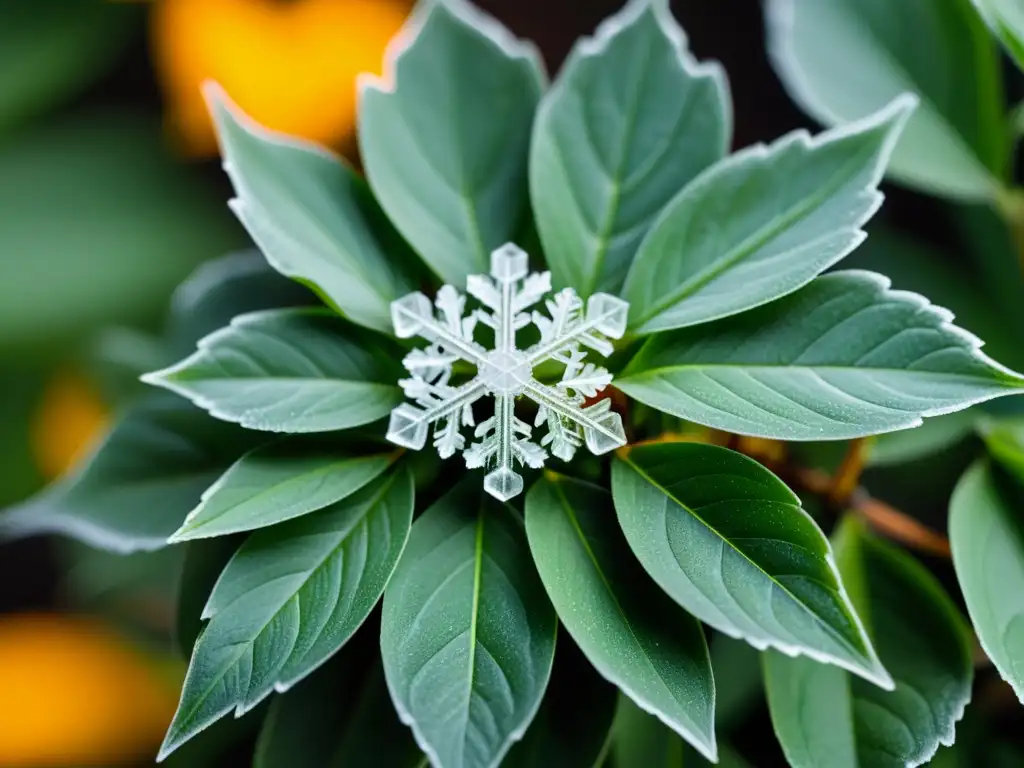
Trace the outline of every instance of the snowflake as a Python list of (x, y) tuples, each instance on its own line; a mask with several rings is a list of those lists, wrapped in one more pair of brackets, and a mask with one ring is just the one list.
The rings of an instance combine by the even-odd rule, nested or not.
[[(484, 481), (485, 490), (500, 500), (508, 500), (523, 491), (523, 479), (514, 469), (514, 462), (540, 469), (550, 453), (567, 462), (584, 442), (594, 454), (602, 454), (626, 443), (622, 421), (607, 398), (586, 406), (613, 378), (607, 370), (585, 361), (588, 349), (607, 357), (614, 349), (609, 339), (620, 339), (625, 330), (629, 303), (602, 292), (589, 297), (584, 314), (582, 301), (571, 287), (561, 290), (545, 301), (547, 316), (538, 311), (526, 312), (551, 292), (550, 272), (528, 274), (528, 254), (510, 243), (492, 252), (490, 276), (474, 275), (467, 278), (467, 292), (487, 308), (466, 312), (466, 297), (447, 284), (439, 290), (434, 303), (417, 291), (391, 303), (395, 334), (402, 338), (418, 336), (431, 342), (428, 347), (411, 351), (403, 361), (411, 376), (399, 382), (408, 398), (417, 404), (403, 403), (392, 411), (387, 438), (396, 444), (418, 450), (426, 444), (430, 425), (435, 424), (433, 443), (443, 459), (462, 451), (468, 468), (491, 468)], [(534, 368), (549, 360), (565, 366), (560, 380), (551, 385), (534, 378)], [(539, 407), (532, 426), (515, 416), (515, 400), (523, 395)], [(494, 397), (494, 415), (476, 425), (472, 404), (487, 395)], [(539, 332), (539, 340), (523, 352), (517, 348), (516, 335), (532, 324)], [(454, 366), (460, 361), (475, 367), (477, 373), (464, 383), (452, 384)], [(495, 348), (489, 351), (474, 339), (480, 325), (492, 330)], [(533, 428), (546, 424), (547, 432), (538, 444), (531, 439)], [(476, 441), (467, 448), (462, 427), (473, 427)]]

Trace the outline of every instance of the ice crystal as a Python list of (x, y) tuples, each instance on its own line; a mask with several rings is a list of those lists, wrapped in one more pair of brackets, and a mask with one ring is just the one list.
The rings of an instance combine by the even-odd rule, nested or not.
[[(417, 404), (403, 403), (392, 411), (387, 439), (417, 451), (425, 445), (433, 424), (433, 443), (443, 459), (462, 451), (468, 468), (490, 468), (483, 482), (486, 491), (504, 501), (522, 492), (524, 479), (515, 471), (514, 463), (540, 469), (550, 453), (567, 462), (584, 442), (592, 453), (602, 454), (626, 443), (622, 422), (607, 398), (588, 405), (613, 379), (607, 370), (585, 361), (588, 349), (606, 357), (614, 349), (609, 339), (619, 339), (625, 331), (629, 303), (608, 294), (596, 293), (585, 304), (571, 287), (559, 291), (545, 301), (546, 314), (532, 308), (551, 292), (550, 272), (528, 274), (528, 255), (511, 243), (492, 252), (490, 275), (468, 276), (466, 291), (484, 306), (466, 313), (467, 298), (449, 285), (442, 286), (433, 302), (417, 291), (391, 303), (395, 334), (404, 339), (418, 335), (431, 343), (424, 349), (412, 350), (403, 361), (411, 376), (399, 382), (408, 398)], [(565, 367), (560, 380), (550, 385), (535, 378), (534, 368), (551, 359)], [(521, 396), (533, 401), (538, 409), (532, 426), (515, 416), (515, 400)], [(476, 425), (472, 404), (489, 394), (494, 400), (493, 415)], [(459, 360), (476, 368), (476, 374), (463, 383), (452, 384), (454, 366)], [(523, 351), (517, 347), (517, 334), (533, 324), (540, 339)], [(494, 349), (488, 350), (474, 338), (482, 325), (493, 331)], [(539, 444), (533, 440), (533, 427), (548, 427)], [(467, 448), (463, 427), (473, 427), (474, 442)]]

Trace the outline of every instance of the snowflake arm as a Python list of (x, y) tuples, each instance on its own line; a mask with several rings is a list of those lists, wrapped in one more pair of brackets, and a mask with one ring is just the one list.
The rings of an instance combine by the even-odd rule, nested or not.
[(587, 408), (583, 408), (561, 396), (556, 390), (534, 380), (527, 388), (526, 392), (529, 397), (552, 413), (582, 428), (588, 448), (595, 454), (600, 455), (625, 444), (626, 440), (620, 416), (609, 408), (611, 403), (607, 398)]
[[(416, 402), (399, 405), (392, 412), (387, 438), (398, 444), (418, 450), (424, 446), (434, 423), (434, 444), (443, 459), (462, 451), (468, 468), (489, 468), (483, 487), (498, 499), (507, 500), (523, 491), (523, 479), (515, 470), (517, 464), (540, 469), (548, 457), (547, 448), (558, 458), (568, 461), (584, 442), (593, 453), (604, 453), (626, 443), (621, 420), (608, 399), (583, 407), (613, 380), (609, 371), (586, 361), (587, 349), (606, 356), (614, 350), (610, 339), (620, 338), (625, 330), (628, 303), (606, 294), (594, 294), (583, 313), (583, 303), (572, 289), (562, 290), (544, 303), (548, 314), (530, 310), (551, 290), (549, 272), (528, 274), (528, 255), (511, 243), (492, 252), (490, 274), (469, 276), (466, 291), (483, 306), (466, 315), (466, 297), (448, 285), (441, 287), (433, 304), (418, 291), (392, 303), (392, 315), (398, 337), (421, 336), (432, 343), (426, 349), (410, 351), (403, 363), (412, 376), (399, 382), (408, 398)], [(473, 404), (488, 394), (494, 399), (494, 414), (474, 428), (474, 443), (467, 448), (461, 427), (474, 425)], [(562, 379), (553, 387), (534, 379), (533, 367), (549, 359), (565, 365)], [(521, 395), (537, 403), (538, 413), (532, 426), (515, 416), (515, 402)], [(454, 362), (461, 360), (477, 366), (477, 374), (463, 385), (450, 385)], [(527, 351), (517, 349), (516, 333), (534, 323), (542, 338)], [(474, 331), (480, 324), (494, 331), (494, 350), (488, 351), (474, 340)], [(538, 444), (532, 440), (532, 428), (547, 424), (547, 433)]]
[(624, 334), (628, 317), (628, 303), (616, 297), (602, 293), (595, 294), (588, 299), (586, 314), (582, 313), (582, 302), (572, 289), (563, 289), (545, 304), (551, 316), (550, 320), (537, 311), (533, 312), (533, 320), (541, 330), (541, 340), (526, 352), (530, 365), (535, 366), (572, 346), (581, 344), (604, 356), (610, 355), (614, 348), (608, 338), (618, 339)]
[[(435, 318), (433, 308), (429, 299), (420, 292), (414, 292), (392, 303), (392, 320), (396, 335), (400, 338), (408, 338), (418, 336), (431, 340), (450, 353), (467, 362), (480, 365), (484, 360), (488, 352), (473, 340), (472, 334), (474, 322), (459, 323), (457, 331), (447, 320), (447, 316), (453, 307), (445, 301), (446, 289), (457, 296), (459, 295), (450, 286), (443, 286), (438, 295), (436, 306), (446, 318), (446, 325)], [(460, 297), (462, 305), (465, 297)]]
[[(394, 443), (415, 450), (423, 448), (426, 442), (430, 424), (444, 420), (449, 422), (459, 416), (467, 426), (473, 424), (471, 405), (486, 394), (486, 385), (477, 377), (460, 387), (452, 388), (450, 394), (426, 408), (418, 408), (406, 403), (397, 406), (391, 414), (387, 439)], [(442, 451), (442, 458), (447, 458), (453, 454)], [(434, 443), (440, 448), (441, 438), (437, 438)], [(409, 388), (403, 387), (408, 394)]]

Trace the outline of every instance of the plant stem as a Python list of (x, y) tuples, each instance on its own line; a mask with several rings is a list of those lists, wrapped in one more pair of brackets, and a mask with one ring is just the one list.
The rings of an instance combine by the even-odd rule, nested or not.
[(858, 486), (867, 455), (867, 441), (863, 438), (858, 438), (850, 441), (845, 454), (838, 468), (832, 478), (832, 487), (828, 495), (829, 501), (836, 506), (845, 505), (852, 497)]
[[(844, 505), (859, 515), (877, 532), (912, 549), (934, 556), (945, 558), (951, 558), (950, 545), (946, 537), (922, 524), (910, 516), (886, 503), (873, 497), (862, 486), (856, 486), (849, 495)], [(796, 488), (831, 500), (836, 483), (834, 478), (825, 472), (799, 467), (780, 469), (780, 474)]]

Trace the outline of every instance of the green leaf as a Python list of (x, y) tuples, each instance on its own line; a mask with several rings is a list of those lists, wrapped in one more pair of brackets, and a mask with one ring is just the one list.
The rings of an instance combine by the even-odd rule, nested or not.
[(979, 424), (979, 431), (991, 456), (997, 460), (1001, 466), (1015, 476), (1019, 482), (1024, 483), (1024, 419), (1019, 417), (998, 419), (982, 419)]
[(15, 0), (2, 0), (0, 9), (4, 22), (0, 30), (0, 132), (5, 132), (45, 112), (83, 90), (112, 66), (131, 40), (139, 10), (115, 3), (100, 3), (78, 0), (37, 0), (29, 4)]
[(257, 249), (232, 253), (204, 263), (198, 268), (177, 288), (172, 297), (166, 332), (169, 346), (177, 357), (190, 354), (202, 338), (228, 325), (235, 316), (262, 310), (318, 305), (316, 297), (304, 287), (293, 281), (287, 279), (270, 267), (266, 260)]
[(559, 639), (552, 677), (540, 709), (521, 741), (513, 746), (501, 764), (503, 768), (598, 768), (608, 750), (611, 728), (615, 714), (618, 692), (596, 672), (571, 639), (563, 637)]
[(514, 240), (527, 213), (527, 159), (533, 117), (543, 86), (542, 64), (533, 47), (516, 39), (497, 22), (462, 0), (443, 0), (421, 4), (399, 39), (408, 44), (389, 60), (385, 77), (360, 80), (359, 143), (368, 181), (389, 218), (435, 273), (451, 284), (462, 286), (468, 274), (488, 271), (490, 252), (507, 241)]
[(674, 731), (667, 727), (656, 717), (643, 710), (624, 694), (620, 699), (615, 719), (613, 733), (612, 758), (616, 768), (629, 768), (633, 766), (648, 768), (682, 768), (689, 763), (684, 760), (686, 744)]
[(761, 654), (748, 643), (718, 632), (710, 643), (711, 664), (714, 671), (716, 694), (716, 727), (719, 732), (730, 729), (740, 724), (753, 708), (763, 701), (763, 685), (760, 672)]
[(790, 658), (772, 650), (765, 657), (765, 680), (772, 721), (789, 763), (796, 768), (921, 765), (930, 759), (941, 744), (953, 744), (955, 727), (970, 697), (973, 672), (969, 629), (937, 581), (925, 568), (894, 546), (868, 536), (860, 521), (848, 516), (835, 541), (837, 560), (883, 661), (896, 683), (895, 691), (884, 691), (836, 668), (802, 658)]
[[(858, 768), (854, 713), (850, 676), (839, 668), (825, 666), (806, 659), (790, 659), (776, 652), (765, 655), (764, 672), (769, 706), (775, 731), (790, 764), (796, 768), (825, 765), (835, 768)], [(870, 712), (871, 703), (864, 708)]]
[[(410, 731), (400, 721), (393, 707), (381, 665), (377, 663), (370, 672), (345, 720), (346, 724), (329, 768), (428, 768), (429, 762), (417, 746)], [(374, 642), (375, 652), (380, 643)], [(326, 708), (332, 707), (328, 700)], [(336, 690), (331, 699), (336, 699)]]
[(634, 553), (659, 586), (696, 618), (733, 637), (744, 639), (760, 650), (771, 647), (841, 666), (883, 687), (892, 685), (855, 613), (836, 570), (827, 539), (783, 482), (753, 459), (721, 447), (696, 443), (666, 443), (633, 447), (613, 464), (612, 490), (619, 523)]
[(971, 619), (983, 648), (1004, 679), (1010, 683), (1020, 700), (1024, 704), (1024, 591), (1019, 586), (1024, 583), (1024, 525), (1019, 496), (984, 463), (978, 463), (968, 470), (957, 486), (950, 503), (949, 532), (955, 570)]
[[(253, 768), (427, 768), (428, 763), (416, 745), (409, 730), (401, 724), (392, 706), (380, 663), (356, 665), (362, 660), (352, 658), (347, 647), (344, 652), (286, 693), (273, 698), (256, 746)], [(378, 643), (374, 642), (373, 650), (376, 656)]]
[(671, 201), (640, 246), (623, 288), (623, 295), (630, 303), (630, 329), (641, 334), (700, 324), (762, 305), (800, 288), (858, 246), (866, 235), (860, 228), (877, 210), (883, 198), (877, 187), (894, 144), (913, 106), (913, 99), (904, 96), (866, 120), (812, 137), (798, 130), (767, 147), (759, 145), (736, 154), (702, 174)]
[(930, 457), (959, 443), (971, 434), (977, 414), (972, 410), (964, 410), (929, 419), (919, 426), (908, 430), (884, 434), (874, 440), (869, 449), (867, 465), (871, 467), (891, 466)]
[(179, 548), (185, 550), (180, 578), (178, 585), (174, 635), (178, 651), (183, 658), (188, 659), (204, 625), (203, 610), (221, 574), (244, 540), (243, 536), (229, 536), (190, 542)]
[(469, 477), (431, 507), (415, 523), (407, 551), (384, 596), (380, 647), (390, 692), (401, 719), (412, 727), (417, 741), (437, 768), (484, 768), (498, 764), (513, 742), (521, 738), (535, 715), (548, 682), (554, 656), (557, 621), (531, 561), (521, 520), (510, 507), (499, 504), (481, 491), (478, 477)]
[(146, 375), (142, 380), (185, 396), (220, 419), (236, 422), (250, 429), (279, 432), (306, 433), (340, 430), (369, 423), (388, 414), (404, 398), (396, 383), (401, 374), (399, 348), (386, 338), (356, 328), (326, 309), (285, 309), (251, 313), (234, 318), (229, 326), (202, 339), (193, 355), (170, 368)]
[[(654, 716), (646, 713), (625, 696), (621, 696), (613, 730), (612, 750), (605, 768), (694, 768), (716, 765), (720, 768), (750, 768), (749, 764), (729, 745), (724, 743), (719, 744), (717, 764), (709, 762)], [(756, 652), (744, 645), (756, 657)]]
[(574, 286), (584, 297), (598, 290), (618, 292), (637, 248), (660, 210), (695, 176), (725, 155), (731, 131), (731, 108), (725, 76), (718, 63), (698, 64), (687, 50), (685, 35), (673, 19), (664, 0), (634, 0), (622, 12), (604, 22), (593, 38), (577, 42), (552, 91), (541, 102), (534, 128), (530, 162), (530, 189), (536, 221), (556, 287)]
[(199, 505), (189, 513), (181, 527), (171, 537), (172, 542), (217, 536), (267, 527), (321, 509), (344, 499), (383, 473), (397, 457), (397, 452), (356, 455), (337, 444), (291, 438), (260, 447), (243, 456), (214, 484), (204, 492)]
[(408, 470), (400, 467), (362, 489), (359, 493), (318, 512), (252, 534), (224, 570), (202, 614), (209, 622), (196, 643), (178, 709), (160, 752), (162, 758), (232, 709), (239, 717), (262, 701), (273, 690), (284, 691), (318, 667), (345, 643), (368, 616), (386, 586), (408, 538), (413, 506), (412, 480)]
[(707, 646), (699, 623), (676, 606), (642, 573), (614, 521), (611, 495), (595, 486), (549, 473), (530, 490), (526, 502), (527, 535), (541, 578), (564, 626), (599, 673), (633, 699), (642, 708), (655, 714), (713, 761), (716, 753), (714, 730), (714, 686)]
[(390, 302), (415, 289), (416, 260), (381, 211), (364, 180), (342, 159), (306, 141), (271, 132), (255, 123), (234, 104), (219, 85), (209, 84), (205, 91), (218, 131), (227, 169), (237, 195), (230, 205), (273, 267), (283, 274), (315, 288), (327, 303), (358, 324), (383, 332), (392, 332)]
[(904, 91), (915, 92), (922, 100), (895, 149), (889, 169), (894, 178), (925, 192), (970, 200), (991, 198), (1007, 174), (1008, 149), (998, 51), (967, 0), (829, 0), (768, 0), (767, 9), (768, 45), (774, 67), (797, 104), (826, 125), (844, 124), (865, 117)]
[(202, 494), (239, 455), (264, 441), (266, 437), (214, 420), (180, 399), (160, 393), (145, 399), (126, 413), (92, 455), (73, 475), (19, 506), (6, 510), (0, 520), (0, 534), (15, 535), (58, 533), (71, 536), (94, 546), (122, 553), (159, 549), (181, 524), (189, 510), (195, 507)]
[[(983, 277), (982, 266), (964, 258), (963, 252), (969, 250), (973, 259), (978, 259), (983, 252), (991, 254), (1008, 269), (996, 279), (1006, 293), (1016, 297), (1024, 287), (1016, 257), (1010, 244), (1005, 252), (989, 244), (993, 230), (964, 233), (962, 240), (951, 238), (945, 248), (935, 247), (902, 229), (893, 229), (873, 221), (870, 235), (861, 246), (843, 260), (844, 268), (874, 271), (886, 275), (898, 289), (912, 291), (928, 297), (930, 301), (953, 312), (959, 326), (985, 340), (986, 348), (991, 356), (1013, 366), (1024, 364), (1024, 358), (1013, 316), (1009, 317)], [(961, 212), (975, 208), (949, 205), (951, 211)], [(984, 217), (979, 216), (973, 224), (984, 230)], [(997, 229), (1002, 225), (993, 213), (992, 226)]]
[(325, 768), (331, 765), (347, 718), (346, 695), (358, 685), (359, 672), (343, 652), (288, 691), (272, 698), (254, 750), (252, 768)]
[(986, 22), (991, 30), (1000, 40), (1019, 68), (1024, 69), (1024, 6), (1017, 0), (971, 0), (978, 12)]
[(649, 340), (616, 381), (616, 386), (636, 400), (681, 418), (732, 432), (786, 440), (827, 440), (851, 438), (917, 426), (924, 417), (959, 411), (974, 403), (1021, 392), (1024, 379), (981, 353), (981, 341), (951, 324), (951, 314), (914, 293), (890, 290), (888, 278), (870, 272), (848, 271), (823, 275), (797, 293), (766, 306), (706, 326), (660, 334)]

